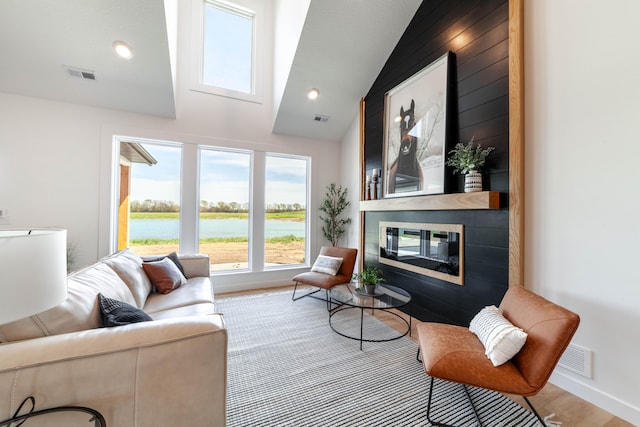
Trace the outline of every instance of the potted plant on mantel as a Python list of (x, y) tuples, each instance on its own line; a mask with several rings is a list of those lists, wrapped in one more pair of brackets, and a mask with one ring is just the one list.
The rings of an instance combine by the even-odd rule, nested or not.
[(473, 192), (482, 191), (482, 176), (478, 170), (485, 164), (486, 158), (496, 147), (488, 147), (484, 149), (478, 144), (474, 144), (474, 137), (466, 144), (460, 142), (455, 145), (454, 149), (449, 152), (450, 156), (445, 165), (454, 167), (454, 174), (459, 172), (465, 175), (465, 192)]
[(366, 293), (371, 295), (375, 294), (375, 289), (377, 284), (385, 281), (382, 275), (382, 271), (378, 268), (372, 265), (370, 265), (365, 267), (363, 271), (354, 275), (354, 278), (359, 282), (363, 284)]

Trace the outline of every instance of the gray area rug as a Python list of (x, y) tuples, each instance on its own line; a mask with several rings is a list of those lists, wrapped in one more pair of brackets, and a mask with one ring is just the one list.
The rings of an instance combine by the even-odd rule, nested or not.
[[(242, 297), (218, 298), (216, 303), (219, 312), (223, 312), (229, 335), (228, 361), (227, 426), (428, 426), (426, 415), (429, 379), (416, 359), (417, 344), (407, 338), (381, 343), (364, 343), (362, 352), (358, 342), (343, 337), (330, 330), (325, 302), (310, 298), (291, 302), (291, 292), (276, 292)], [(478, 409), (484, 426), (537, 426), (534, 415), (501, 394), (479, 389), (471, 389), (472, 398)], [(462, 426), (475, 426), (472, 413), (460, 385), (441, 382), (435, 386), (435, 405), (432, 410), (432, 419)], [(359, 332), (359, 310), (346, 310), (333, 320), (343, 331)], [(365, 331), (370, 337), (393, 336), (394, 330), (367, 313), (365, 317)]]

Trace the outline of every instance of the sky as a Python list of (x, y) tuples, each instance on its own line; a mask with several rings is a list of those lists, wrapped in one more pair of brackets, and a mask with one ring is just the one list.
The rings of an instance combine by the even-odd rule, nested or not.
[[(221, 201), (227, 203), (236, 202), (241, 204), (248, 203), (250, 190), (250, 176), (251, 154), (247, 152), (237, 152), (222, 150), (202, 149), (200, 153), (200, 200), (215, 203)], [(141, 144), (157, 160), (157, 164), (150, 166), (143, 164), (132, 164), (131, 200), (143, 201), (147, 199), (172, 201), (179, 205), (180, 196), (181, 152), (180, 147), (151, 144)], [(304, 159), (282, 157), (277, 155), (267, 155), (265, 164), (266, 174), (265, 180), (255, 179), (260, 183), (265, 182), (265, 197), (267, 205), (279, 203), (306, 205), (306, 182), (307, 164)]]

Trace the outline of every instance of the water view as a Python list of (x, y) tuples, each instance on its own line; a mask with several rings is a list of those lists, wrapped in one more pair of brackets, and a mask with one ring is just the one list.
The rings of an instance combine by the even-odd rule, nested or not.
[[(164, 240), (179, 239), (179, 219), (132, 219), (130, 222), (130, 240), (157, 239)], [(200, 222), (200, 238), (217, 238), (240, 237), (248, 238), (248, 232), (249, 228), (247, 219), (202, 219)], [(305, 222), (271, 220), (267, 220), (265, 227), (265, 238), (293, 235), (297, 237), (305, 237)]]

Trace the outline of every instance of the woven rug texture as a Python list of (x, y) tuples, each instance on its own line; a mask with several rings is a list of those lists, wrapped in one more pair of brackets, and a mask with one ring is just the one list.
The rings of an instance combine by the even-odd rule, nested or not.
[[(378, 343), (364, 343), (362, 352), (358, 342), (342, 337), (330, 329), (325, 302), (306, 297), (293, 303), (290, 292), (276, 292), (240, 297), (217, 298), (216, 306), (223, 313), (229, 336), (228, 354), (227, 422), (229, 427), (266, 426), (430, 426), (426, 416), (429, 379), (416, 359), (417, 344), (405, 337), (393, 341)], [(501, 394), (481, 389), (471, 389), (472, 397), (484, 426), (515, 426), (532, 427), (538, 425), (534, 415)], [(475, 426), (472, 411), (460, 385), (436, 380), (431, 417), (436, 420), (461, 426)], [(332, 321), (343, 332), (359, 333), (360, 309), (343, 310)], [(391, 327), (365, 313), (365, 337), (389, 337), (395, 334)]]

